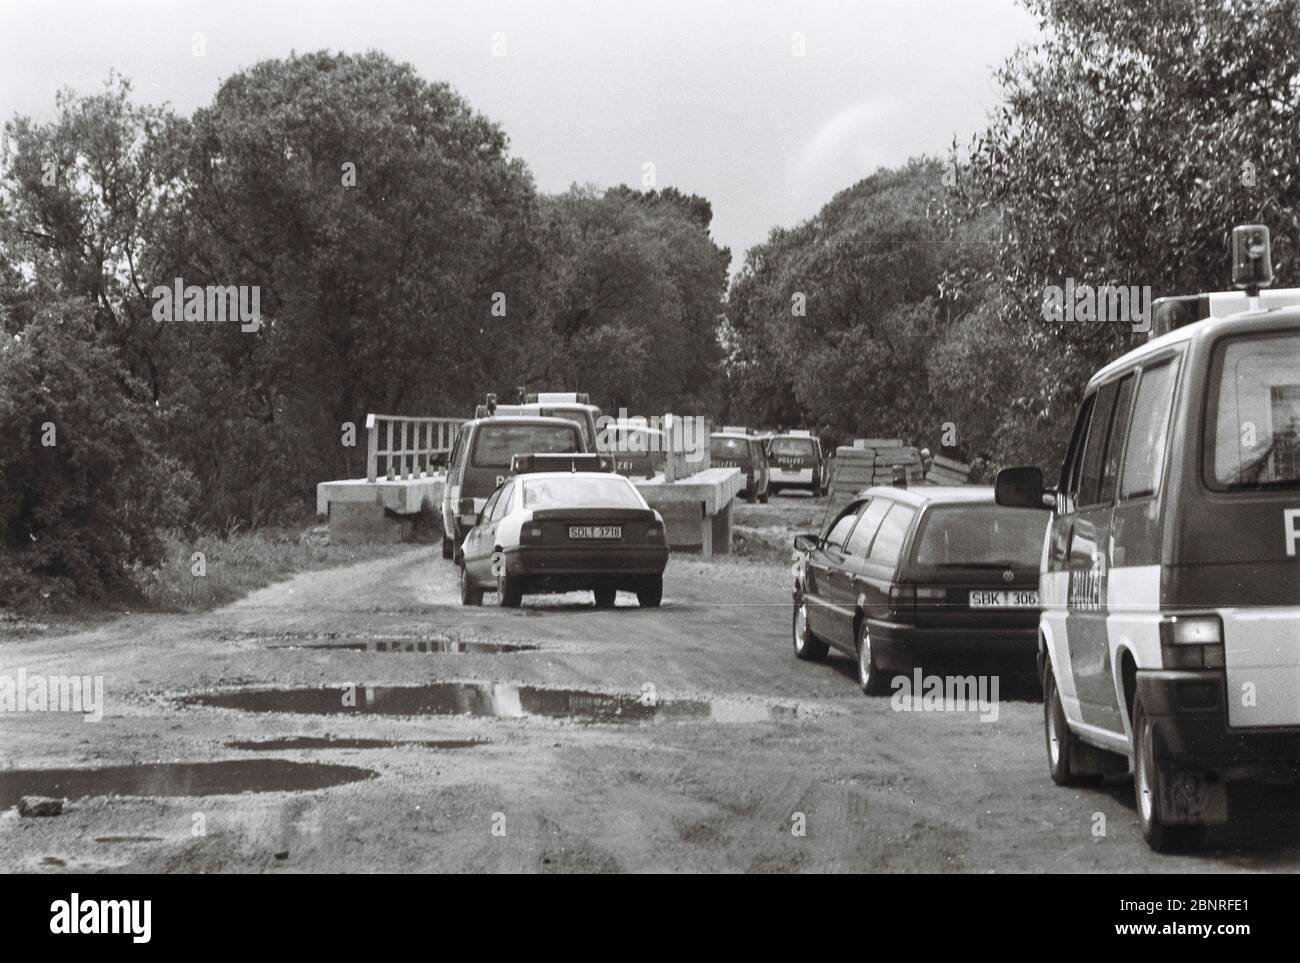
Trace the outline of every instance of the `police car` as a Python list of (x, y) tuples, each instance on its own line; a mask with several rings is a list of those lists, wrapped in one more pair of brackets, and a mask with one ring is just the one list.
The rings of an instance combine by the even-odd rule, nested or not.
[(760, 439), (747, 428), (740, 426), (725, 426), (723, 431), (710, 433), (710, 463), (712, 468), (738, 468), (745, 476), (745, 487), (740, 493), (745, 500), (767, 503), (770, 490), (770, 470), (763, 444)]
[(538, 454), (516, 456), (512, 475), (491, 495), (463, 543), (460, 572), (462, 604), (481, 605), (484, 590), (496, 590), (500, 606), (519, 607), (524, 594), (592, 590), (597, 608), (614, 607), (618, 590), (635, 592), (641, 607), (659, 607), (669, 552), (663, 518), (650, 507), (628, 479), (612, 472), (612, 456), (601, 454), (568, 456)]
[(485, 404), (476, 407), (475, 418), (494, 416), (529, 416), (565, 418), (580, 426), (584, 441), (584, 451), (592, 452), (597, 450), (597, 426), (601, 417), (601, 408), (590, 403), (589, 395), (584, 392), (543, 392), (529, 393), (520, 387), (516, 392), (517, 404), (498, 404), (495, 392), (487, 394)]
[(1153, 307), (1152, 340), (1099, 370), (1086, 388), (1057, 486), (1046, 491), (1038, 467), (1006, 468), (996, 478), (998, 504), (1050, 510), (1040, 573), (1039, 661), (1044, 688), (1046, 744), (1051, 777), (1063, 786), (1132, 767), (1140, 826), (1149, 845), (1157, 851), (1189, 844), (1228, 817), (1226, 783), (1248, 777), (1297, 777), (1300, 761), (1300, 289), (1265, 291), (1272, 278), (1267, 228), (1252, 226), (1233, 229), (1235, 291), (1159, 299)]
[(457, 433), (449, 459), (441, 506), (443, 559), (458, 558), (459, 546), (489, 497), (509, 475), (514, 454), (538, 452), (580, 453), (590, 451), (581, 428), (570, 419), (493, 414), (466, 422)]
[(614, 469), (617, 473), (634, 478), (650, 478), (663, 471), (667, 457), (668, 441), (660, 429), (650, 427), (644, 418), (635, 417), (624, 420), (616, 420), (602, 429), (597, 436), (597, 451), (611, 454), (614, 459)]
[(829, 477), (819, 439), (806, 430), (793, 430), (773, 435), (767, 443), (767, 453), (770, 464), (770, 491), (775, 494), (784, 489), (806, 489), (815, 497), (826, 493), (829, 485)]

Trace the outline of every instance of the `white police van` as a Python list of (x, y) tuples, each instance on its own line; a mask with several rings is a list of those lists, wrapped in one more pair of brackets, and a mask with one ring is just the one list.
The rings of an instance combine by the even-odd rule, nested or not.
[(1150, 847), (1161, 851), (1195, 842), (1209, 825), (1227, 822), (1227, 782), (1258, 777), (1295, 779), (1300, 768), (1300, 289), (1260, 291), (1273, 279), (1266, 227), (1234, 228), (1234, 291), (1161, 299), (1154, 305), (1151, 341), (1097, 371), (1086, 388), (1057, 487), (1045, 492), (1039, 468), (1008, 468), (997, 475), (997, 501), (1004, 505), (1047, 508), (1052, 512), (1041, 563), (1039, 664), (1044, 688), (1045, 731), (1051, 776), (1060, 785), (1088, 780), (1132, 766), (1141, 830)]

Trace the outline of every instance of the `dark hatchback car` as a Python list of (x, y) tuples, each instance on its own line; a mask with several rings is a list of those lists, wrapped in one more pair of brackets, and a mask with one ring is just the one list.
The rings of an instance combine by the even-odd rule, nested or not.
[(861, 493), (818, 534), (797, 536), (792, 632), (795, 655), (806, 660), (822, 658), (831, 646), (857, 659), (860, 685), (867, 694), (885, 694), (890, 673), (909, 672), (927, 658), (949, 663), (997, 665), (1032, 671), (1036, 654), (1039, 615), (1038, 570), (1047, 525), (1041, 512), (997, 506), (991, 487), (873, 487)]

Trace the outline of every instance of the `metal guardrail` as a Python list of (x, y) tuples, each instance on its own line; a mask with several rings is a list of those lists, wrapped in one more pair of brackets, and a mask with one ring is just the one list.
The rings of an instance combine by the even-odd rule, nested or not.
[[(466, 419), (450, 418), (415, 417), (367, 414), (366, 426), (368, 432), (367, 481), (372, 483), (378, 480), (380, 456), (385, 459), (385, 480), (408, 479), (426, 477), (432, 473), (434, 456), (449, 454), (457, 431)], [(384, 448), (380, 448), (381, 423), (384, 436)]]

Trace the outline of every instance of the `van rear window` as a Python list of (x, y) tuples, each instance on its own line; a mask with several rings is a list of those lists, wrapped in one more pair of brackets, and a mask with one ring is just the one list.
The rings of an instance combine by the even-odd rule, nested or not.
[(475, 467), (488, 468), (508, 468), (514, 454), (551, 453), (576, 453), (581, 451), (577, 425), (554, 425), (489, 424), (481, 426), (476, 433), (472, 462)]
[(1206, 463), (1207, 484), (1219, 490), (1243, 490), (1300, 485), (1300, 331), (1282, 334), (1226, 339), (1216, 346), (1211, 372), (1207, 426)]
[(914, 564), (940, 566), (1038, 566), (1049, 513), (990, 505), (935, 506), (927, 512), (918, 535), (918, 546), (914, 554)]
[(813, 455), (815, 450), (811, 439), (793, 438), (774, 438), (770, 444), (769, 450), (772, 456), (801, 457), (809, 457)]

